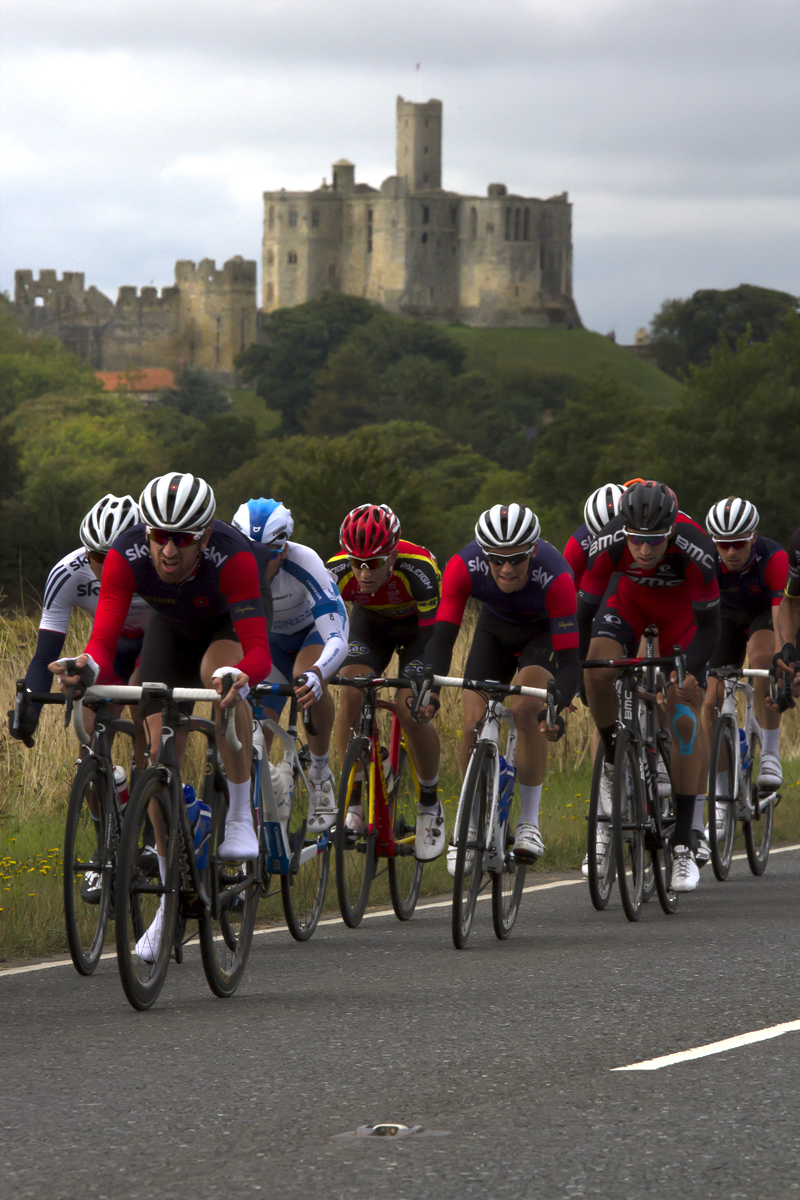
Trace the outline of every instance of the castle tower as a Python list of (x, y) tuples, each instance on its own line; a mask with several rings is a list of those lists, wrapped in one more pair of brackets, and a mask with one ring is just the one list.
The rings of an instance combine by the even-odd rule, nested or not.
[(425, 103), (413, 103), (398, 95), (396, 109), (396, 170), (398, 176), (406, 178), (412, 191), (416, 191), (441, 188), (442, 104), (440, 100), (432, 99)]

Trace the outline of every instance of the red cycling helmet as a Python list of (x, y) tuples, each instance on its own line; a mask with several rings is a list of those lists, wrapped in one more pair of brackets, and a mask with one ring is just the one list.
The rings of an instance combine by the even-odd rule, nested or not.
[(357, 507), (348, 514), (342, 523), (339, 536), (342, 549), (348, 554), (358, 558), (367, 558), (380, 555), (388, 555), (397, 547), (401, 534), (400, 523), (393, 511), (386, 505), (365, 504)]

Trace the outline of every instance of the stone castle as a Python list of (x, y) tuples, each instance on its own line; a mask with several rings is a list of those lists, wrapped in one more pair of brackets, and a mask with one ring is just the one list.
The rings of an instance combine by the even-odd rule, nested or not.
[(333, 164), (332, 181), (311, 192), (265, 191), (262, 268), (262, 312), (257, 311), (256, 262), (234, 257), (218, 270), (213, 260), (176, 262), (174, 287), (121, 287), (115, 304), (95, 287), (85, 288), (83, 273), (42, 270), (36, 280), (29, 269), (15, 272), (14, 314), (25, 329), (59, 338), (68, 349), (100, 371), (124, 371), (132, 367), (198, 366), (232, 380), (236, 353), (268, 334), (269, 314), (280, 308), (301, 304), (331, 289), (368, 298), (393, 313), (478, 326), (537, 326), (581, 324), (572, 294), (571, 208), (566, 193), (544, 200), (509, 194), (504, 184), (489, 184), (486, 197), (461, 195), (442, 189), (442, 104), (438, 99), (416, 104), (397, 97), (396, 173), (376, 188), (355, 181), (355, 166), (344, 158)]

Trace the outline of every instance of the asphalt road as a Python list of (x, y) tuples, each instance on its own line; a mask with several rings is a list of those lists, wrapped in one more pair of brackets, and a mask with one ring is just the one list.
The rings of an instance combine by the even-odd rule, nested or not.
[[(636, 926), (625, 921), (616, 894), (605, 914), (593, 911), (584, 884), (550, 887), (526, 895), (513, 937), (502, 945), (493, 936), (488, 903), (481, 904), (467, 951), (451, 948), (448, 907), (426, 908), (407, 926), (380, 915), (353, 932), (338, 923), (322, 926), (309, 944), (297, 945), (285, 931), (257, 937), (245, 981), (232, 1001), (215, 1000), (206, 985), (196, 950), (172, 968), (156, 1008), (136, 1014), (124, 1000), (113, 959), (101, 963), (93, 979), (81, 979), (70, 966), (0, 976), (0, 1196), (21, 1198), (195, 1198), (260, 1195), (403, 1200), (665, 1197), (783, 1198), (800, 1195), (800, 1031), (654, 1071), (617, 1072), (613, 1069), (800, 1018), (798, 931), (800, 852), (773, 854), (762, 880), (738, 861), (724, 886), (704, 870), (700, 890), (666, 918), (653, 900)], [(358, 1126), (390, 1119), (446, 1133), (398, 1140), (335, 1137)]]

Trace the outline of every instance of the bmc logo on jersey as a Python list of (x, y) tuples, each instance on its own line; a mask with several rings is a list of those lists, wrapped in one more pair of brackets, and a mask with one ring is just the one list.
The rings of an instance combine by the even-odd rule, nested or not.
[(679, 548), (692, 559), (697, 562), (701, 563), (709, 569), (713, 569), (715, 565), (710, 555), (704, 552), (702, 547), (694, 545), (687, 539), (678, 533), (675, 537), (675, 541)]
[(150, 557), (150, 553), (148, 547), (145, 545), (135, 545), (126, 549), (126, 558), (132, 563), (141, 557)]
[(221, 568), (224, 563), (228, 559), (229, 555), (223, 555), (211, 546), (208, 546), (204, 551), (205, 558), (212, 562), (215, 567)]
[(592, 546), (599, 552), (606, 549), (615, 543), (621, 542), (625, 540), (625, 534), (623, 529), (619, 529), (612, 534), (604, 534), (593, 541)]
[(531, 581), (540, 584), (543, 589), (548, 588), (553, 581), (555, 575), (548, 574), (542, 566), (537, 566), (531, 573)]
[(479, 559), (472, 559), (468, 561), (468, 568), (470, 572), (481, 572), (488, 577), (489, 574), (489, 565), (485, 560)]

